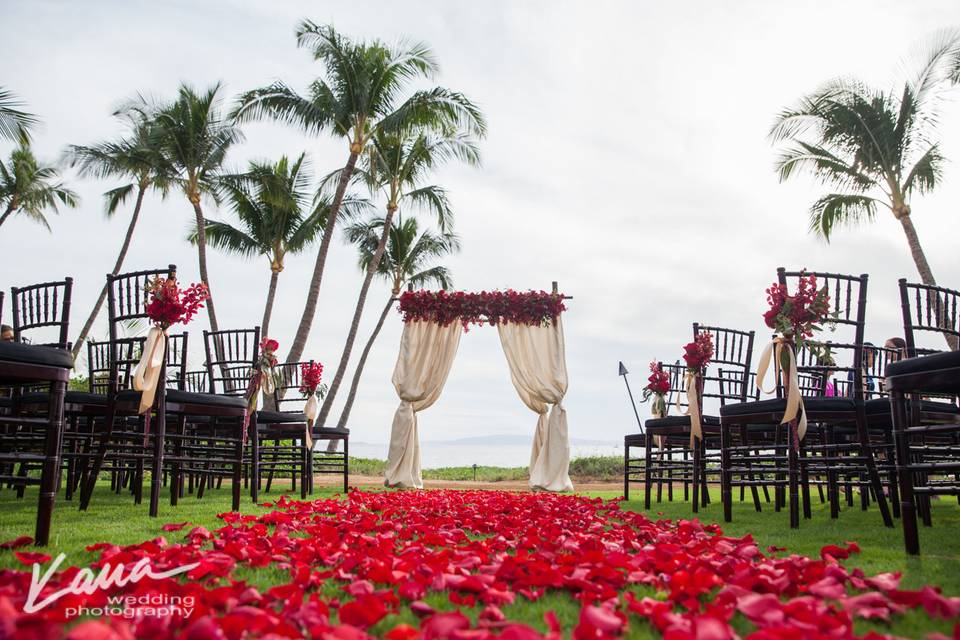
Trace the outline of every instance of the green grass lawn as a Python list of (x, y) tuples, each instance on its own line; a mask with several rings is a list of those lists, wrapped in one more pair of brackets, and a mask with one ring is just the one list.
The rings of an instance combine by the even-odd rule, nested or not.
[[(901, 587), (914, 589), (926, 584), (940, 585), (948, 596), (960, 594), (960, 518), (960, 509), (954, 500), (941, 500), (934, 503), (934, 527), (921, 529), (922, 557), (909, 559), (903, 551), (899, 521), (894, 529), (884, 528), (875, 509), (862, 513), (858, 507), (845, 509), (838, 520), (831, 520), (827, 508), (814, 498), (813, 520), (802, 520), (800, 530), (789, 530), (786, 512), (775, 513), (767, 504), (763, 513), (756, 514), (751, 503), (735, 504), (733, 523), (723, 524), (719, 496), (713, 495), (715, 501), (698, 515), (702, 522), (720, 522), (728, 536), (752, 534), (762, 549), (771, 545), (787, 547), (792, 552), (816, 557), (822, 546), (852, 540), (859, 544), (863, 552), (846, 560), (847, 567), (860, 567), (868, 574), (899, 570), (905, 575)], [(101, 540), (125, 545), (160, 536), (177, 541), (186, 531), (166, 533), (160, 529), (164, 523), (186, 521), (212, 530), (223, 525), (216, 515), (230, 509), (230, 492), (226, 485), (221, 489), (208, 492), (201, 501), (188, 494), (176, 508), (162, 500), (159, 518), (149, 518), (146, 504), (134, 505), (129, 494), (115, 495), (105, 486), (99, 487), (89, 511), (79, 512), (76, 501), (59, 500), (55, 513), (50, 545), (44, 551), (53, 555), (66, 552), (68, 565), (87, 566), (95, 557), (84, 548)], [(564, 594), (548, 593), (543, 599), (531, 603), (522, 598), (503, 609), (506, 616), (543, 630), (543, 612), (554, 609), (564, 629), (570, 630), (576, 623), (581, 605)], [(0, 492), (0, 541), (33, 534), (36, 497), (36, 490), (29, 490), (23, 500), (17, 500), (13, 491), (4, 490)], [(924, 613), (914, 611), (890, 624), (856, 622), (857, 633), (873, 630), (905, 637), (920, 637), (934, 630), (950, 634), (953, 623), (929, 619)], [(238, 566), (233, 575), (263, 589), (288, 581), (288, 575), (273, 568), (259, 569)], [(692, 519), (689, 502), (653, 503), (650, 518)], [(418, 623), (406, 609), (380, 622), (372, 631), (381, 635), (400, 622)], [(631, 623), (629, 638), (657, 637), (656, 633), (644, 623)], [(437, 610), (455, 609), (444, 594), (428, 594), (426, 600)], [(0, 567), (24, 569), (9, 551), (0, 551)], [(253, 505), (245, 493), (241, 509), (245, 513), (261, 513), (269, 509)], [(333, 581), (324, 587), (325, 596), (335, 597), (342, 586)], [(642, 501), (634, 500), (621, 504), (624, 509), (642, 511)], [(331, 497), (337, 492), (330, 487), (318, 490), (313, 497)], [(263, 502), (275, 500), (282, 493), (277, 490), (260, 496)], [(592, 494), (606, 499), (620, 497), (618, 491)], [(479, 610), (462, 609), (469, 616), (475, 618)], [(636, 592), (648, 595), (652, 592), (640, 588)], [(638, 486), (634, 496), (643, 496)]]

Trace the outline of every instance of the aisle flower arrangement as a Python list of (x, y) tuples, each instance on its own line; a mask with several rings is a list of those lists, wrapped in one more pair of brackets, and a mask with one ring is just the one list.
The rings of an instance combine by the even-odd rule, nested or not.
[[(31, 579), (30, 571), (0, 571), (0, 633), (3, 637), (92, 640), (158, 639), (176, 635), (191, 639), (318, 638), (357, 640), (380, 636), (393, 640), (487, 639), (518, 640), (601, 639), (657, 632), (670, 639), (732, 640), (744, 634), (755, 640), (786, 638), (854, 638), (856, 620), (889, 620), (915, 608), (935, 618), (954, 619), (960, 616), (960, 598), (945, 597), (929, 585), (918, 591), (900, 590), (898, 574), (867, 575), (839, 563), (859, 550), (855, 543), (825, 546), (818, 558), (781, 554), (782, 549), (760, 549), (751, 537), (725, 537), (719, 526), (692, 521), (652, 521), (643, 514), (620, 510), (619, 502), (556, 494), (521, 494), (491, 491), (351, 492), (349, 498), (297, 502), (282, 497), (261, 515), (221, 514), (225, 526), (213, 531), (183, 523), (163, 525), (163, 536), (124, 548), (106, 542), (88, 547), (98, 557), (93, 570), (147, 559), (155, 572), (197, 563), (183, 576), (159, 579), (150, 577), (89, 595), (69, 595), (31, 614), (23, 613)], [(510, 619), (515, 604), (562, 596), (578, 603), (572, 614), (546, 605), (542, 620), (523, 623)], [(192, 603), (162, 618), (110, 603), (143, 601)], [(74, 567), (52, 575), (40, 598), (69, 586), (79, 573)], [(115, 607), (118, 613), (81, 621), (70, 612), (82, 607)], [(238, 576), (250, 576), (253, 569), (271, 569), (270, 586), (255, 587)], [(50, 555), (12, 550), (24, 565), (50, 562)], [(0, 546), (17, 547), (31, 542), (27, 537)]]
[(642, 394), (642, 401), (646, 402), (652, 399), (651, 408), (651, 412), (654, 418), (666, 417), (668, 412), (666, 399), (671, 387), (669, 375), (662, 367), (661, 363), (655, 360), (650, 363), (649, 367), (650, 373), (647, 384), (644, 388)]
[(324, 397), (326, 390), (326, 385), (321, 384), (323, 364), (313, 361), (309, 361), (300, 364), (300, 392), (307, 400), (304, 407), (304, 413), (307, 417), (306, 433), (305, 438), (308, 447), (312, 448), (313, 444), (312, 435), (312, 428), (319, 411), (318, 398)]
[(766, 291), (769, 308), (763, 315), (765, 323), (778, 334), (761, 353), (757, 373), (757, 386), (766, 393), (772, 393), (777, 388), (763, 389), (763, 382), (772, 359), (774, 386), (777, 380), (785, 380), (787, 402), (781, 424), (796, 424), (795, 428), (791, 428), (791, 444), (795, 450), (799, 448), (799, 443), (805, 436), (807, 422), (798, 378), (795, 351), (798, 346), (806, 345), (817, 358), (825, 363), (832, 362), (829, 346), (811, 340), (831, 319), (830, 299), (828, 285), (818, 289), (816, 275), (801, 273), (798, 278), (797, 291), (791, 296), (785, 284), (773, 283)]
[(134, 372), (132, 383), (135, 390), (140, 391), (139, 413), (146, 415), (144, 433), (144, 445), (146, 445), (150, 429), (150, 416), (166, 355), (168, 329), (175, 324), (188, 324), (199, 310), (203, 308), (203, 302), (209, 298), (209, 291), (205, 285), (195, 283), (181, 290), (176, 279), (155, 277), (145, 287), (147, 293), (144, 311), (153, 324), (143, 345), (141, 358)]
[(472, 325), (515, 323), (535, 326), (551, 324), (566, 310), (563, 294), (540, 291), (521, 292), (509, 290), (503, 291), (481, 292), (477, 293), (418, 290), (404, 292), (399, 299), (399, 310), (405, 322), (420, 321), (433, 322), (446, 326), (455, 321), (460, 321), (466, 331)]
[[(702, 439), (701, 401), (703, 390), (703, 373), (711, 361), (714, 355), (713, 335), (709, 332), (701, 332), (696, 335), (694, 340), (684, 346), (683, 358), (686, 368), (684, 386), (687, 399), (687, 415), (690, 415), (690, 448), (694, 447), (697, 440)], [(680, 407), (680, 398), (678, 394), (676, 406)]]

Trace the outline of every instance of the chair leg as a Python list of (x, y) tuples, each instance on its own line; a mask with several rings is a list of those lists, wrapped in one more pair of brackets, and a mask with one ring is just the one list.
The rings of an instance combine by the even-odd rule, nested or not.
[[(721, 499), (725, 522), (732, 522), (732, 489), (731, 485), (732, 475), (731, 468), (730, 437), (729, 433), (730, 429), (728, 425), (721, 423)], [(741, 501), (744, 499), (741, 494)]]
[(811, 519), (812, 515), (808, 465), (806, 459), (806, 450), (801, 446), (799, 453), (799, 461), (798, 459), (801, 487), (803, 515), (804, 519)]
[(248, 435), (248, 439), (251, 448), (250, 477), (250, 489), (252, 502), (257, 503), (259, 500), (259, 493), (261, 477), (260, 458), (260, 452), (258, 432), (258, 428), (256, 422), (256, 414), (250, 420)]
[(239, 511), (241, 498), (242, 486), (242, 469), (244, 461), (244, 438), (242, 432), (244, 419), (242, 417), (237, 420), (239, 428), (235, 430), (235, 445), (232, 480), (231, 486), (232, 494), (232, 511)]
[(308, 489), (308, 480), (310, 451), (305, 438), (301, 438), (301, 453), (300, 476), (300, 491), (301, 499), (306, 500)]
[(651, 474), (652, 470), (652, 436), (648, 431), (644, 440), (645, 444), (644, 473), (644, 508), (648, 511), (651, 507), (651, 498), (652, 478)]
[(629, 443), (625, 442), (624, 449), (624, 467), (623, 490), (624, 501), (629, 501), (629, 481), (630, 459), (629, 457), (630, 447)]
[(181, 496), (183, 479), (182, 474), (183, 443), (186, 432), (186, 415), (177, 416), (175, 437), (172, 444), (173, 459), (171, 463), (170, 474), (170, 502), (171, 506), (176, 506)]
[[(97, 452), (85, 482), (82, 487), (79, 509), (83, 511), (87, 510), (109, 447), (109, 440), (113, 433), (113, 429), (115, 425), (116, 417), (115, 411), (108, 408), (107, 415), (105, 419), (104, 431), (98, 441)], [(91, 447), (94, 439), (93, 434), (91, 433)]]
[(150, 500), (149, 513), (150, 517), (157, 517), (159, 512), (159, 503), (161, 488), (161, 481), (164, 464), (164, 456), (166, 421), (166, 415), (163, 395), (158, 403), (156, 419), (156, 426), (153, 430), (153, 447), (150, 492)]
[(52, 384), (48, 402), (48, 424), (45, 436), (45, 455), (42, 465), (35, 533), (35, 545), (40, 546), (45, 546), (49, 543), (49, 539), (53, 512), (55, 504), (57, 475), (60, 467), (61, 446), (63, 425), (63, 406), (66, 389), (67, 381), (57, 381)]
[[(349, 493), (349, 434), (344, 438), (343, 443), (344, 468), (343, 487), (344, 494)], [(313, 477), (311, 473), (311, 482)]]
[(699, 513), (701, 484), (700, 472), (701, 460), (700, 441), (694, 441), (692, 461), (693, 465), (692, 472), (693, 496), (692, 506), (694, 513)]
[(799, 490), (799, 449), (796, 432), (797, 426), (797, 420), (795, 419), (789, 423), (787, 431), (788, 469), (787, 469), (789, 492), (789, 514), (790, 528), (794, 529), (799, 528), (800, 521), (799, 512), (800, 503)]

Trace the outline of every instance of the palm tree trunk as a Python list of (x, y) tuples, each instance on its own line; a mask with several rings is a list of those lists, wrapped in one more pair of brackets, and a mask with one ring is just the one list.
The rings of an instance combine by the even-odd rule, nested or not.
[(376, 273), (387, 243), (394, 213), (396, 207), (388, 207), (380, 240), (375, 252), (367, 268), (365, 276), (358, 298), (354, 314), (338, 367), (326, 395), (316, 423), (322, 427), (325, 423), (346, 371), (352, 351), (353, 345), (356, 339), (363, 310), (368, 292), (374, 276)]
[[(117, 276), (122, 266), (131, 243), (135, 228), (137, 224), (146, 190), (145, 186), (140, 186), (133, 211), (120, 252), (117, 258), (111, 274)], [(82, 328), (72, 350), (72, 355), (75, 361), (102, 307), (107, 295), (107, 285), (104, 284), (94, 307)]]
[(12, 213), (14, 209), (13, 203), (11, 202), (6, 209), (0, 218), (0, 225), (2, 225)]
[[(381, 314), (378, 322), (373, 332), (367, 342), (363, 350), (355, 371), (349, 392), (341, 415), (337, 424), (337, 428), (346, 428), (349, 417), (357, 392), (362, 372), (369, 354), (376, 339), (384, 324), (385, 320), (395, 301), (392, 296), (387, 302)], [(334, 445), (337, 441), (331, 441)]]
[[(936, 287), (936, 281), (921, 245), (910, 215), (908, 212), (898, 218), (904, 230), (913, 259), (917, 268), (923, 284)], [(944, 311), (938, 321), (942, 328), (953, 329), (951, 320), (946, 316), (946, 305), (938, 305)], [(944, 335), (950, 349), (956, 351), (960, 345), (956, 336)]]
[(211, 330), (215, 332), (219, 330), (214, 305), (214, 301), (209, 281), (207, 269), (206, 252), (205, 220), (203, 214), (198, 198), (191, 198), (195, 213), (198, 232), (197, 233), (197, 241), (199, 268), (201, 281), (207, 288), (209, 296), (204, 304), (207, 309)]
[(325, 263), (331, 242), (337, 218), (348, 184), (353, 172), (359, 153), (351, 152), (339, 178), (337, 188), (320, 245), (303, 312), (296, 334), (286, 359), (287, 363), (300, 361), (310, 332), (315, 314)]
[(937, 285), (921, 245), (910, 215), (907, 214), (900, 217), (899, 220), (904, 230), (913, 259), (917, 268), (923, 284), (928, 285)]
[(269, 336), (269, 323), (271, 319), (277, 285), (278, 281), (279, 271), (271, 269), (271, 276), (265, 308), (261, 325), (261, 335), (265, 337)]

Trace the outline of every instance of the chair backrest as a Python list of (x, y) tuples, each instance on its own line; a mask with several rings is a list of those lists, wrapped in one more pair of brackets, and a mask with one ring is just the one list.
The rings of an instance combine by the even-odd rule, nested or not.
[[(307, 362), (281, 363), (276, 368), (277, 377), (274, 395), (274, 400), (278, 411), (294, 413), (301, 412), (306, 400), (299, 392), (301, 384), (301, 365)], [(315, 361), (309, 361), (310, 365)]]
[(814, 349), (807, 347), (798, 349), (797, 356), (798, 374), (807, 374), (817, 377), (820, 382), (820, 396), (825, 394), (829, 373), (836, 374), (838, 380), (849, 380), (852, 397), (859, 399), (864, 398), (864, 340), (868, 277), (865, 273), (858, 276), (812, 271), (787, 271), (782, 267), (777, 270), (779, 283), (787, 286), (791, 293), (796, 292), (799, 276), (816, 276), (818, 289), (826, 285), (829, 293), (833, 327), (829, 341), (818, 336), (813, 339), (829, 347), (834, 361), (829, 365)]
[(225, 395), (240, 396), (244, 395), (253, 369), (256, 365), (259, 358), (260, 326), (251, 329), (204, 331), (204, 341), (206, 358), (207, 380), (209, 392)]
[[(111, 358), (111, 344), (116, 358), (117, 390), (131, 389), (133, 373), (142, 356), (142, 350), (146, 340), (145, 337), (121, 337), (112, 342), (104, 342), (88, 341), (88, 385), (90, 393), (107, 394), (110, 388)], [(188, 333), (168, 335), (166, 358), (166, 374), (167, 388), (181, 388), (181, 376), (185, 368)]]
[[(941, 340), (960, 342), (960, 325), (958, 325), (958, 303), (960, 303), (960, 291), (941, 287), (916, 283), (910, 283), (905, 279), (899, 279), (899, 286), (905, 339), (908, 358), (942, 351), (945, 346)], [(936, 334), (937, 348), (928, 347), (917, 342), (932, 343), (931, 334)]]
[[(128, 385), (130, 375), (139, 358), (139, 353), (125, 348), (126, 340), (132, 340), (142, 346), (144, 338), (128, 338), (120, 334), (122, 323), (132, 320), (150, 320), (145, 310), (149, 297), (147, 286), (156, 278), (176, 278), (176, 266), (171, 264), (165, 268), (145, 270), (116, 274), (107, 274), (106, 279), (107, 289), (110, 372), (108, 383), (108, 393), (114, 393)], [(166, 380), (166, 362), (170, 362), (176, 348), (171, 344), (161, 375)], [(127, 357), (137, 357), (132, 365), (127, 361)], [(185, 361), (185, 350), (176, 362)], [(186, 339), (178, 346), (186, 347)]]
[(12, 323), (15, 341), (31, 341), (24, 333), (53, 326), (56, 336), (55, 340), (39, 343), (34, 340), (32, 342), (65, 349), (69, 348), (69, 322), (73, 279), (67, 276), (64, 280), (41, 283), (22, 287), (11, 287), (12, 313)]
[(668, 374), (670, 385), (670, 389), (665, 399), (668, 411), (668, 414), (677, 412), (677, 402), (681, 412), (686, 411), (688, 405), (685, 392), (686, 390), (684, 386), (686, 367), (678, 361), (674, 364), (658, 363), (664, 372)]
[[(712, 334), (714, 346), (714, 356), (704, 375), (704, 388), (703, 397), (718, 399), (721, 405), (731, 402), (745, 402), (750, 394), (750, 377), (755, 333), (720, 327), (704, 325), (694, 322), (693, 327), (693, 337), (708, 333)], [(739, 376), (739, 382), (734, 383)]]
[(188, 371), (184, 373), (183, 384), (183, 390), (195, 393), (206, 393), (210, 390), (207, 380), (207, 369), (201, 370)]

